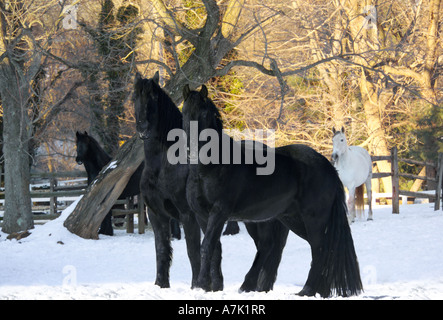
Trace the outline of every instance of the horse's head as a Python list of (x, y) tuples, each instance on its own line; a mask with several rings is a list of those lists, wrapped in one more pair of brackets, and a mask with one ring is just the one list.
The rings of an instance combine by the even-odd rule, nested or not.
[(89, 137), (87, 132), (81, 133), (77, 131), (76, 134), (76, 147), (77, 151), (76, 162), (80, 165), (82, 165), (85, 161), (89, 146)]
[(208, 96), (208, 89), (204, 84), (199, 91), (192, 91), (187, 84), (183, 90), (184, 101), (182, 110), (183, 116), (183, 128), (189, 136), (191, 121), (196, 121), (198, 124), (198, 130), (200, 131), (206, 129), (213, 129), (220, 133), (223, 129), (223, 125), (219, 111), (212, 101)]
[(333, 130), (334, 135), (332, 140), (333, 142), (332, 162), (335, 163), (343, 153), (345, 153), (348, 147), (344, 128), (342, 127), (340, 131), (336, 131), (334, 127)]
[(148, 133), (152, 126), (158, 121), (159, 99), (159, 90), (162, 90), (159, 86), (159, 74), (157, 70), (153, 78), (149, 79), (143, 79), (139, 73), (136, 74), (134, 88), (134, 93), (133, 97), (136, 120), (136, 129), (141, 139), (148, 139)]

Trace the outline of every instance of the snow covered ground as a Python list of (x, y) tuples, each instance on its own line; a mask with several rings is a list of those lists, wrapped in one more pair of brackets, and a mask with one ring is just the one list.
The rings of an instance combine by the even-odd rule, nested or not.
[[(155, 262), (154, 239), (152, 231), (148, 230), (144, 235), (128, 234), (119, 229), (113, 237), (101, 235), (99, 240), (86, 240), (73, 235), (63, 227), (63, 222), (74, 208), (75, 204), (65, 210), (60, 218), (36, 227), (30, 236), (21, 240), (6, 240), (6, 234), (0, 232), (0, 300), (12, 299), (147, 299), (192, 300), (196, 299), (263, 300), (321, 299), (320, 297), (306, 298), (295, 295), (302, 287), (307, 277), (310, 263), (310, 250), (308, 244), (290, 232), (274, 290), (268, 293), (237, 293), (255, 254), (255, 248), (242, 223), (240, 235), (222, 237), (225, 291), (209, 293), (190, 289), (191, 273), (184, 240), (173, 241), (174, 255), (171, 270), (171, 289), (161, 289), (154, 285), (155, 275)], [(391, 207), (378, 206), (374, 210), (374, 222), (358, 221), (351, 226), (365, 291), (360, 295), (350, 299), (443, 299), (443, 211), (434, 212), (432, 203), (401, 206), (399, 215), (391, 215)]]

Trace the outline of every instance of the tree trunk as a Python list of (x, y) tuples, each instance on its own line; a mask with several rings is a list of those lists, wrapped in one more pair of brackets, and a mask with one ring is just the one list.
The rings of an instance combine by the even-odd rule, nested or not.
[(29, 187), (30, 181), (30, 158), (28, 150), (28, 143), (30, 139), (30, 125), (26, 106), (27, 104), (29, 90), (24, 82), (20, 80), (15, 71), (14, 67), (7, 63), (3, 63), (0, 70), (1, 79), (0, 82), (0, 93), (2, 98), (3, 112), (3, 145), (5, 177), (5, 210), (2, 231), (8, 233), (23, 231), (34, 228), (32, 213), (31, 200)]
[(116, 201), (127, 184), (130, 178), (143, 160), (144, 155), (143, 148), (143, 143), (136, 134), (120, 148), (116, 157), (107, 165), (102, 170), (88, 188), (86, 195), (81, 199), (74, 210), (64, 222), (64, 226), (71, 232), (85, 239), (98, 239), (98, 232), (100, 225), (104, 218)]
[[(345, 1), (341, 0), (341, 4), (346, 11), (346, 20), (344, 25), (349, 27), (350, 34), (353, 40), (352, 49), (357, 54), (354, 58), (355, 62), (363, 66), (370, 66), (365, 58), (372, 50), (378, 50), (379, 48), (377, 21), (373, 21), (371, 26), (366, 25), (368, 17), (364, 13), (365, 9), (371, 8), (376, 9), (372, 0), (364, 0), (366, 1), (354, 0)], [(385, 109), (383, 95), (379, 90), (383, 90), (378, 83), (374, 83), (365, 72), (364, 68), (359, 68), (360, 76), (360, 90), (365, 113), (369, 136), (371, 137), (371, 141), (369, 145), (370, 152), (374, 155), (389, 155), (390, 153), (381, 118), (383, 110)], [(386, 161), (379, 161), (377, 165), (379, 172), (391, 172), (390, 164)], [(385, 192), (390, 192), (392, 189), (392, 183), (390, 177), (382, 179)]]
[[(369, 150), (371, 154), (381, 156), (390, 154), (387, 141), (385, 136), (385, 132), (383, 128), (380, 111), (380, 104), (383, 104), (383, 99), (379, 97), (375, 88), (375, 85), (365, 80), (364, 72), (362, 69), (362, 77), (360, 86), (362, 95), (365, 99), (363, 104), (365, 113), (368, 130), (368, 133), (371, 138), (369, 145)], [(377, 167), (379, 172), (391, 172), (391, 164), (387, 161), (377, 161)], [(392, 192), (392, 182), (390, 177), (381, 178), (383, 184), (384, 192)]]
[[(220, 24), (220, 11), (215, 1), (204, 1), (205, 7), (208, 13), (204, 28), (198, 31), (187, 29), (174, 19), (162, 1), (152, 1), (165, 26), (171, 34), (181, 34), (195, 46), (195, 50), (181, 68), (177, 71), (164, 86), (164, 90), (169, 94), (174, 103), (178, 104), (183, 99), (182, 90), (185, 84), (189, 84), (192, 88), (196, 88), (213, 77), (220, 62), (236, 44), (216, 33)], [(125, 187), (130, 177), (143, 160), (143, 144), (136, 135), (121, 148), (119, 149), (115, 158), (117, 162), (115, 169), (103, 170), (89, 188), (87, 193), (80, 201), (74, 211), (65, 222), (64, 226), (71, 232), (84, 238), (93, 239), (98, 239), (97, 232), (103, 219)], [(234, 10), (231, 5), (230, 15), (224, 19), (222, 23), (235, 25), (241, 10)], [(226, 36), (232, 35), (233, 30), (228, 30)], [(234, 2), (239, 0), (229, 0)]]

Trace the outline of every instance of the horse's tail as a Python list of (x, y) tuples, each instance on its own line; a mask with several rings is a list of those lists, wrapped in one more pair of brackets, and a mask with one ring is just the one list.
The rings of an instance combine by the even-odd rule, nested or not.
[(356, 208), (359, 213), (359, 218), (364, 209), (364, 186), (363, 184), (356, 188), (355, 192), (356, 202), (355, 200), (356, 206)]
[(347, 208), (345, 200), (345, 192), (342, 184), (337, 178), (337, 192), (334, 200), (330, 217), (325, 230), (325, 236), (322, 250), (325, 254), (322, 257), (322, 272), (321, 270), (322, 280), (318, 291), (322, 297), (327, 297), (334, 293), (340, 296), (347, 296), (358, 295), (363, 289), (360, 274), (359, 266), (347, 217)]

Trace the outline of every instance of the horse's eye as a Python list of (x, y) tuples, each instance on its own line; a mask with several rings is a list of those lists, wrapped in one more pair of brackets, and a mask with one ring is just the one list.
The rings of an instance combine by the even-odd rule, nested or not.
[(341, 142), (345, 141), (343, 140), (345, 139), (341, 139)]

